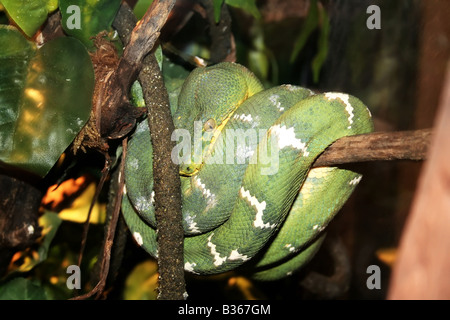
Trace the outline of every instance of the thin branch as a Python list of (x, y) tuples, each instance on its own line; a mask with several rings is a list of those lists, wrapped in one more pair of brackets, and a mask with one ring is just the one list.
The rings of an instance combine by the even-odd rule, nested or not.
[[(100, 259), (101, 262), (100, 267), (100, 278), (95, 287), (90, 291), (85, 294), (75, 297), (71, 300), (82, 300), (87, 299), (95, 295), (98, 299), (104, 291), (110, 267), (111, 255), (116, 229), (119, 218), (121, 206), (121, 200), (123, 195), (124, 175), (124, 171), (127, 147), (127, 137), (122, 142), (123, 151), (117, 180), (115, 182), (118, 186), (115, 197), (113, 207), (113, 211), (108, 225), (104, 242), (103, 253)], [(107, 177), (107, 173), (103, 172), (103, 177)]]
[(422, 129), (424, 130), (391, 132), (377, 132), (368, 134), (346, 137), (341, 138), (326, 149), (314, 163), (314, 167), (360, 162), (394, 160), (424, 160), (429, 146), (432, 135), (431, 129)]

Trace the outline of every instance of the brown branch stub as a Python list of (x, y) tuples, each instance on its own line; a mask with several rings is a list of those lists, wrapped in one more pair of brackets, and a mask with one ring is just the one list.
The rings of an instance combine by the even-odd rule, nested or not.
[(200, 2), (206, 12), (204, 17), (208, 20), (209, 28), (209, 35), (211, 39), (211, 43), (210, 47), (211, 51), (211, 57), (210, 59), (212, 64), (224, 61), (236, 62), (236, 50), (233, 35), (231, 28), (232, 19), (226, 4), (223, 4), (221, 10), (220, 19), (217, 24), (215, 20), (214, 9), (214, 5), (212, 0), (201, 0)]
[(422, 130), (391, 132), (377, 132), (354, 136), (344, 137), (338, 140), (327, 148), (319, 157), (314, 164), (314, 167), (360, 162), (391, 160), (424, 160), (429, 146), (432, 134), (431, 128)]
[(75, 139), (72, 148), (73, 152), (75, 153), (80, 149), (84, 152), (86, 152), (86, 148), (95, 149), (105, 153), (107, 152), (108, 146), (105, 139), (103, 139), (100, 133), (101, 129), (100, 124), (102, 105), (106, 91), (104, 85), (116, 70), (119, 64), (119, 58), (114, 45), (106, 39), (107, 33), (105, 31), (98, 34), (93, 40), (96, 50), (89, 53), (93, 66), (95, 77), (95, 83), (92, 101), (92, 107), (89, 119), (85, 126), (84, 126)]
[(82, 142), (78, 141), (75, 145), (75, 151), (85, 145), (90, 148), (93, 148), (104, 152), (108, 149), (107, 139), (118, 139), (124, 137), (134, 128), (137, 119), (143, 116), (146, 111), (141, 108), (136, 108), (129, 101), (128, 95), (131, 84), (135, 81), (142, 66), (142, 61), (145, 56), (153, 47), (166, 20), (175, 1), (170, 1), (162, 0), (160, 1), (154, 1), (144, 17), (134, 28), (131, 34), (129, 42), (124, 51), (123, 55), (118, 62), (117, 66), (100, 81), (96, 73), (96, 93), (93, 100), (93, 112), (91, 115), (90, 123), (78, 139)]

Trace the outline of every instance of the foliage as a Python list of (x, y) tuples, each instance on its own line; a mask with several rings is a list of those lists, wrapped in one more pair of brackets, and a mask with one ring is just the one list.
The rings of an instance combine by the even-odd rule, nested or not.
[(260, 12), (259, 11), (256, 5), (256, 1), (254, 0), (215, 0), (213, 1), (214, 9), (214, 18), (217, 23), (220, 19), (220, 15), (221, 9), (224, 3), (228, 5), (233, 7), (242, 9), (253, 15), (257, 19), (261, 18)]
[[(79, 0), (76, 5), (81, 9), (82, 28), (71, 28), (65, 23), (73, 14), (68, 8), (74, 1), (62, 0), (0, 0), (0, 169), (4, 166), (25, 170), (46, 178), (89, 118), (94, 85), (94, 73), (89, 54), (93, 49), (92, 37), (103, 30), (112, 31), (111, 25), (120, 5), (121, 0)], [(93, 193), (93, 185), (89, 184), (75, 199), (58, 214), (47, 207), (39, 222), (44, 231), (35, 248), (21, 252), (16, 255), (7, 275), (0, 282), (0, 299), (67, 299), (74, 294), (65, 284), (67, 265), (76, 264), (81, 231)], [(213, 0), (216, 22), (220, 17), (220, 11), (224, 5), (229, 6), (236, 18), (243, 13), (253, 21), (251, 43), (246, 43), (238, 39), (236, 43), (238, 59), (243, 56), (247, 58), (246, 64), (267, 83), (276, 84), (279, 80), (277, 70), (281, 59), (273, 53), (256, 0)], [(316, 57), (312, 63), (314, 79), (318, 80), (319, 73), (327, 54), (327, 41), (329, 26), (327, 13), (317, 0), (311, 2), (311, 9), (292, 50), (290, 64), (294, 64), (318, 29)], [(153, 289), (157, 280), (155, 263), (146, 259), (129, 268), (120, 298), (138, 299), (143, 298), (156, 298)], [(169, 94), (171, 106), (175, 106), (180, 88), (191, 67), (169, 61), (159, 46), (156, 52)], [(39, 49), (33, 40), (50, 14), (56, 10), (61, 10), (63, 28), (65, 36), (48, 42)], [(90, 238), (82, 269), (82, 274), (89, 274), (95, 265), (103, 236), (101, 226)], [(189, 45), (180, 49), (180, 56), (205, 52), (202, 35), (196, 32), (189, 33)], [(145, 106), (139, 82), (135, 82), (131, 89), (132, 102), (139, 107)], [(134, 10), (136, 17), (141, 18), (153, 0), (139, 0)], [(87, 160), (87, 168), (79, 169), (78, 174), (98, 175), (100, 170), (91, 160)], [(105, 217), (105, 203), (96, 204), (96, 222), (103, 222)], [(249, 291), (249, 284), (241, 279), (232, 285), (240, 288), (241, 293)], [(89, 290), (88, 282), (85, 278), (82, 289)], [(247, 33), (247, 27), (242, 27), (235, 32)], [(66, 178), (57, 176), (58, 184)]]
[[(93, 44), (91, 38), (103, 30), (109, 30), (116, 14), (121, 4), (121, 0), (108, 0), (92, 1), (87, 0), (83, 1), (78, 1), (76, 5), (80, 8), (81, 18), (80, 24), (84, 27), (78, 28), (69, 28), (66, 23), (62, 24), (65, 32), (69, 35), (77, 38), (83, 42), (88, 48), (92, 48)], [(68, 8), (75, 3), (70, 0), (60, 0), (60, 9), (62, 16), (62, 21), (67, 22), (73, 13)]]
[(290, 60), (292, 64), (305, 46), (307, 41), (315, 30), (319, 28), (320, 30), (320, 34), (318, 40), (318, 48), (317, 53), (312, 63), (313, 75), (314, 81), (316, 84), (319, 80), (320, 70), (327, 56), (328, 50), (328, 38), (330, 25), (328, 16), (325, 10), (317, 0), (312, 0), (310, 3), (310, 9), (301, 31), (297, 39), (296, 39)]
[(40, 49), (23, 37), (14, 27), (0, 26), (0, 47), (4, 49), (0, 53), (0, 142), (0, 160), (8, 164), (29, 170), (41, 176), (45, 176), (75, 137), (89, 117), (94, 81), (93, 68), (86, 50), (78, 40), (69, 37), (56, 39), (47, 43)]
[(0, 288), (0, 300), (45, 300), (48, 298), (47, 294), (44, 289), (40, 284), (35, 281), (20, 277), (13, 279)]
[(47, 15), (58, 8), (58, 0), (2, 0), (0, 2), (4, 7), (8, 14), (27, 36), (31, 37), (47, 19)]

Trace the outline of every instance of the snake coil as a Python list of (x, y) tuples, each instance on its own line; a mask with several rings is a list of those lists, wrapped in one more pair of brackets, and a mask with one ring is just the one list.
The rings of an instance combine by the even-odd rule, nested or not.
[[(371, 132), (373, 128), (370, 112), (360, 100), (347, 94), (334, 92), (315, 94), (308, 89), (290, 85), (284, 85), (265, 90), (257, 78), (243, 66), (233, 63), (221, 63), (210, 67), (196, 69), (186, 78), (172, 113), (176, 131), (172, 137), (179, 142), (171, 155), (174, 161), (180, 161), (180, 176), (182, 188), (185, 266), (185, 270), (197, 274), (216, 274), (234, 269), (244, 264), (252, 268), (253, 278), (261, 280), (276, 280), (291, 274), (313, 258), (324, 238), (326, 227), (347, 200), (361, 179), (361, 174), (335, 167), (323, 167), (310, 169), (315, 160), (328, 146), (341, 137)], [(157, 250), (153, 196), (152, 147), (147, 122), (143, 121), (138, 126), (129, 143), (125, 171), (125, 191), (122, 203), (122, 210), (127, 224), (137, 243), (153, 256), (157, 258)]]

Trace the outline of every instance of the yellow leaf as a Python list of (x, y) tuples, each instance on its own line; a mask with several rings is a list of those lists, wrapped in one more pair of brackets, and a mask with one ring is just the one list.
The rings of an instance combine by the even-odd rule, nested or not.
[[(91, 183), (83, 192), (79, 197), (74, 200), (70, 208), (64, 209), (59, 213), (59, 217), (64, 220), (73, 222), (84, 223), (86, 220), (92, 200), (94, 196), (96, 188), (96, 183)], [(91, 213), (90, 222), (96, 224), (105, 222), (106, 212), (106, 204), (100, 204), (97, 202), (94, 206)]]
[(126, 300), (156, 300), (157, 296), (157, 292), (158, 280), (159, 275), (157, 271), (157, 265), (156, 261), (152, 260), (147, 260), (143, 262), (135, 266), (135, 267), (128, 276), (125, 283), (124, 296), (123, 298)]

